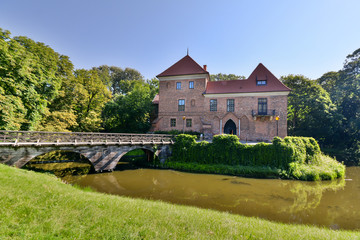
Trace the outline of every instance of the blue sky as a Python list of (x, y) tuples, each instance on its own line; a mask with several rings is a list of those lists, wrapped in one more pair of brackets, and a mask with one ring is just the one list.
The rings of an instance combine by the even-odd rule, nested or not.
[(124, 68), (129, 67), (137, 69), (148, 79), (153, 78), (184, 56), (188, 47), (190, 56), (201, 65), (207, 64), (209, 73), (232, 73), (248, 77), (257, 64), (261, 62), (278, 77), (290, 74), (302, 74), (314, 80), (329, 71), (336, 71), (341, 69), (346, 56), (360, 47), (360, 36), (359, 17), (360, 1), (356, 0), (271, 0), (248, 1), (242, 0), (207, 1), (185, 0), (133, 0), (129, 1), (113, 0), (94, 1), (89, 0), (0, 0), (0, 28), (8, 30), (15, 36), (22, 35), (46, 44), (59, 53), (69, 56), (76, 68), (89, 68), (106, 64)]

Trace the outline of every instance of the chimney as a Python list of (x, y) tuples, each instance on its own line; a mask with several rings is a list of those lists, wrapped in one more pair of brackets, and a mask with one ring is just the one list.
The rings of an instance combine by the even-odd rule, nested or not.
[(203, 65), (203, 68), (206, 72), (207, 70), (207, 65)]

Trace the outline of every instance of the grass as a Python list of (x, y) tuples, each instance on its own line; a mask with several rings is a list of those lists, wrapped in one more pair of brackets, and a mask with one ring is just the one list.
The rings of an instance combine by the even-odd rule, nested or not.
[(290, 162), (289, 176), (295, 179), (311, 181), (322, 180), (332, 180), (346, 176), (345, 175), (345, 166), (334, 159), (328, 156), (321, 154), (317, 162), (313, 163), (303, 164), (299, 164), (295, 162), (291, 163)]
[(139, 149), (135, 149), (135, 150), (130, 151), (123, 156), (140, 156), (145, 154), (143, 150)]
[(216, 211), (169, 204), (158, 201), (141, 200), (103, 194), (82, 189), (65, 184), (52, 175), (18, 169), (0, 164), (0, 239), (360, 239), (360, 232), (344, 231), (337, 231), (305, 225), (291, 225), (271, 222), (257, 218), (252, 218)]

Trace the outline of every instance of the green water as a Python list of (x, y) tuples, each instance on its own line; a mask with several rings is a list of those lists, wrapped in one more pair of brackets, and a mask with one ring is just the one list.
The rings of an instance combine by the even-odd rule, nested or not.
[(88, 186), (100, 192), (132, 197), (166, 201), (172, 203), (194, 206), (228, 212), (248, 216), (253, 216), (286, 223), (297, 223), (323, 226), (334, 229), (345, 229), (360, 230), (360, 167), (348, 167), (346, 174), (346, 178), (335, 181), (309, 182), (282, 180), (256, 179), (204, 174), (193, 174), (167, 170), (138, 169), (80, 176), (67, 177), (65, 181), (82, 186)]

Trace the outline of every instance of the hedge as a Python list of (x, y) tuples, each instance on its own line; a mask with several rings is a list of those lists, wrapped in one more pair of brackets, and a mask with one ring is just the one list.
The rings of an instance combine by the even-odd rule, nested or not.
[(173, 146), (173, 157), (169, 160), (181, 162), (195, 162), (203, 164), (220, 164), (250, 166), (266, 166), (284, 169), (288, 169), (290, 162), (296, 162), (300, 164), (309, 163), (314, 163), (318, 162), (321, 153), (320, 148), (315, 139), (306, 137), (286, 137), (283, 139), (277, 137), (273, 139), (272, 144), (266, 143), (261, 143), (254, 145), (249, 145), (240, 143), (238, 137), (234, 135), (220, 135), (214, 136), (212, 144), (204, 141), (197, 143), (194, 136), (184, 134), (180, 134), (175, 139), (175, 143)]

